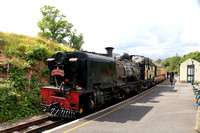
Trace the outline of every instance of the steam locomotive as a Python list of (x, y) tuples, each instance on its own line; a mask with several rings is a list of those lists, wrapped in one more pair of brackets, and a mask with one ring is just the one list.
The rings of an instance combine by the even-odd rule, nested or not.
[(112, 58), (112, 52), (114, 48), (110, 47), (106, 47), (107, 54), (100, 54), (88, 52), (84, 52), (78, 51), (70, 52), (62, 51), (52, 55), (52, 57), (47, 60), (50, 71), (50, 85), (41, 87), (41, 104), (44, 108), (44, 111), (55, 117), (70, 118), (75, 118), (79, 114), (90, 111), (109, 103), (114, 99), (123, 99), (127, 95), (135, 91), (139, 93), (149, 87), (158, 83), (165, 79), (165, 67), (159, 67), (153, 64), (150, 59), (142, 56), (134, 55), (130, 55), (126, 53), (121, 54), (119, 60)]

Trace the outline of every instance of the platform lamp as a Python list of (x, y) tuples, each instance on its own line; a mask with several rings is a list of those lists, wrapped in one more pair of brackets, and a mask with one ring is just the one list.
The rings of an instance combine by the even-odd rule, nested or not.
[[(193, 75), (194, 75), (194, 68), (193, 64), (194, 60), (194, 57), (191, 58), (192, 65)], [(193, 76), (193, 80), (192, 78), (191, 82), (192, 86), (193, 84), (194, 80), (193, 82), (194, 78)]]

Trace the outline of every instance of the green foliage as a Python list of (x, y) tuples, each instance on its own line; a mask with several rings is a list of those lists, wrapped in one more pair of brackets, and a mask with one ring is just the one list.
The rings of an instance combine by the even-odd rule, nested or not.
[(181, 59), (180, 55), (179, 57), (178, 54), (175, 54), (177, 55), (169, 58), (167, 58), (163, 60), (159, 59), (154, 62), (158, 65), (160, 65), (166, 67), (166, 71), (169, 71), (170, 73), (171, 70), (176, 71), (179, 73), (179, 62)]
[(9, 63), (12, 67), (13, 68), (19, 69), (22, 70), (28, 68), (30, 68), (30, 64), (26, 61), (23, 59), (18, 58), (14, 57), (13, 58), (7, 61), (7, 65)]
[(36, 66), (37, 62), (37, 60), (35, 59), (28, 59), (28, 64), (29, 62), (32, 66)]
[(193, 84), (196, 85), (198, 85), (200, 82), (195, 80)]
[(181, 58), (181, 57), (177, 55), (163, 60), (162, 59), (161, 63), (165, 68), (166, 66), (166, 71), (171, 71), (172, 70), (176, 71), (177, 70), (178, 72), (179, 68), (179, 62)]
[(25, 83), (24, 81), (28, 81), (27, 80), (25, 76), (23, 76), (23, 74), (22, 70), (16, 69), (11, 69), (9, 70), (10, 76), (12, 79), (11, 79), (13, 83), (12, 83), (14, 88), (17, 90), (22, 91), (24, 89)]
[[(1, 96), (0, 103), (0, 122), (7, 121), (14, 121), (21, 118), (30, 116), (42, 113), (40, 105), (40, 92), (38, 86), (38, 79), (33, 76), (30, 81), (28, 81), (28, 77), (24, 76), (23, 75), (22, 70), (10, 68), (9, 71), (11, 79), (7, 80), (3, 79), (0, 80), (0, 98)], [(25, 89), (25, 85), (26, 87), (28, 89)]]
[(190, 58), (194, 58), (196, 60), (200, 62), (200, 52), (196, 51), (197, 52), (192, 52), (188, 54), (183, 56), (180, 61), (179, 63), (181, 64), (181, 63)]
[(45, 66), (45, 69), (41, 70), (39, 74), (42, 75), (46, 75), (44, 76), (48, 77), (49, 80), (50, 76), (50, 74), (49, 76), (50, 71), (48, 67), (49, 66)]
[[(24, 67), (28, 68), (30, 66), (28, 66), (29, 64), (33, 65), (37, 64), (35, 62), (36, 59), (44, 61), (54, 53), (58, 51), (64, 51), (64, 50), (68, 51), (72, 51), (73, 49), (69, 47), (65, 46), (61, 46), (60, 44), (54, 43), (56, 42), (46, 40), (40, 37), (34, 38), (29, 37), (29, 36), (13, 34), (8, 34), (1, 32), (0, 31), (0, 36), (3, 40), (3, 45), (5, 45), (5, 46), (2, 50), (4, 55), (12, 57), (11, 58), (11, 60), (16, 57), (15, 61), (13, 62), (17, 62), (21, 60), (22, 60), (18, 66), (24, 64), (26, 65), (21, 67), (21, 69), (23, 69), (22, 67)], [(26, 60), (26, 64), (25, 62)]]
[[(185, 55), (182, 57), (181, 58), (179, 62), (179, 64), (180, 64), (190, 58), (194, 58), (196, 60), (200, 62), (200, 52), (196, 51), (197, 52), (192, 52), (186, 55)], [(179, 72), (179, 69), (178, 70)]]
[(38, 59), (39, 60), (43, 60), (43, 61), (47, 59), (47, 57), (50, 57), (49, 53), (46, 47), (44, 46), (38, 45), (40, 46), (36, 45), (32, 46), (34, 47), (28, 47), (30, 48), (26, 50), (26, 55), (28, 60)]
[(62, 14), (60, 14), (60, 11), (53, 6), (46, 5), (40, 9), (41, 12), (43, 16), (42, 20), (38, 22), (38, 26), (42, 32), (39, 34), (42, 36), (48, 38), (46, 39), (51, 39), (58, 42), (59, 43), (65, 43), (66, 45), (66, 40), (65, 42), (64, 38), (69, 36), (70, 32), (70, 31), (73, 26), (71, 23), (69, 23), (65, 20), (66, 16)]
[(163, 60), (161, 62), (162, 65), (165, 66), (167, 71), (172, 71), (170, 70), (178, 71), (179, 74), (179, 64), (180, 64), (186, 60), (193, 57), (194, 59), (200, 62), (200, 52), (196, 51), (197, 52), (192, 52), (188, 54), (183, 56), (184, 57), (181, 57), (176, 54), (177, 55)]
[(78, 50), (80, 50), (81, 47), (84, 42), (83, 39), (83, 34), (81, 34), (77, 36), (76, 34), (76, 30), (73, 32), (72, 33), (70, 36), (69, 45), (74, 48)]
[(24, 53), (26, 48), (28, 47), (27, 44), (21, 43), (20, 43), (17, 49), (18, 51)]
[(155, 61), (156, 64), (161, 65), (161, 61), (163, 60), (159, 59)]
[(9, 90), (11, 90), (12, 86), (12, 82), (10, 80), (6, 79), (4, 79), (0, 78), (0, 89), (1, 91), (5, 91), (5, 92)]
[(15, 107), (16, 102), (18, 99), (19, 98), (15, 95), (9, 95), (7, 92), (0, 90), (0, 98), (1, 96), (0, 103), (0, 122), (6, 121), (10, 119), (13, 119), (14, 117), (11, 111), (9, 111), (13, 109), (13, 107)]
[(26, 91), (20, 95), (20, 94), (11, 91), (8, 93), (5, 92), (0, 90), (0, 98), (1, 96), (0, 103), (0, 122), (9, 121), (15, 121), (18, 119), (25, 117), (29, 117), (33, 115), (41, 114), (42, 113), (41, 109), (42, 110), (39, 103), (40, 103), (39, 98), (36, 97), (40, 95), (37, 95), (33, 97), (32, 98), (32, 93), (27, 91)]
[[(66, 46), (62, 46), (58, 44), (53, 41), (49, 41), (43, 38), (39, 37), (31, 37), (23, 35), (11, 34), (0, 32), (0, 37), (3, 41), (0, 48), (1, 53), (4, 61), (0, 61), (0, 72), (4, 73), (5, 78), (0, 78), (0, 122), (9, 121), (14, 121), (21, 118), (25, 117), (29, 117), (33, 115), (37, 115), (42, 113), (40, 105), (40, 91), (38, 85), (43, 84), (41, 78), (46, 79), (49, 75), (49, 70), (47, 65), (38, 67), (38, 60), (44, 61), (48, 58), (54, 53), (58, 51), (71, 51), (75, 50)], [(32, 73), (32, 77), (29, 81), (29, 77), (30, 72)], [(10, 67), (8, 70), (8, 63)], [(30, 87), (30, 92), (29, 90)]]
[(169, 58), (165, 59), (161, 61), (162, 66), (166, 67), (169, 66), (170, 66), (169, 60), (171, 59)]
[[(62, 14), (60, 14), (60, 11), (53, 6), (46, 5), (40, 9), (40, 13), (41, 12), (43, 16), (42, 20), (38, 22), (38, 27), (40, 28), (41, 32), (38, 33), (38, 36), (44, 37), (50, 40), (53, 40), (59, 43), (61, 43), (65, 45), (67, 44), (76, 49), (80, 50), (80, 49), (84, 42), (83, 39), (83, 34), (81, 34), (77, 36), (76, 34), (76, 30), (75, 28), (74, 31), (71, 31), (72, 27), (73, 29), (73, 25), (66, 20), (66, 16)], [(66, 41), (67, 37), (69, 40), (69, 42)]]

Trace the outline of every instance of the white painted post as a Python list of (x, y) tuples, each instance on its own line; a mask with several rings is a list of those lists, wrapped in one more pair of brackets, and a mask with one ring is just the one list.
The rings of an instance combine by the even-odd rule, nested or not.
[(197, 112), (196, 123), (195, 130), (199, 132), (200, 132), (200, 108), (199, 106)]

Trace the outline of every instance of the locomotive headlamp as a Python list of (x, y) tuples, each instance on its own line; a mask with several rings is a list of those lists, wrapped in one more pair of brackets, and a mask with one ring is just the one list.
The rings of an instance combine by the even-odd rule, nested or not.
[(55, 56), (55, 60), (57, 64), (61, 64), (66, 60), (67, 56), (67, 52), (65, 51), (63, 52), (58, 52)]

